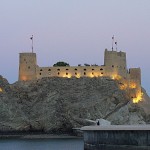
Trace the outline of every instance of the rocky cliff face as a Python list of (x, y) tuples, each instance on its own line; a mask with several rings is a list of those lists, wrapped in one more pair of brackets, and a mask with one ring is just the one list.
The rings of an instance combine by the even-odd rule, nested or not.
[(124, 91), (119, 89), (117, 82), (109, 78), (82, 78), (78, 79), (74, 78), (45, 78), (38, 80), (34, 81), (22, 82), (17, 82), (11, 85), (7, 81), (7, 80), (0, 76), (0, 86), (3, 90), (0, 94), (0, 131), (26, 131), (33, 130), (50, 132), (54, 133), (59, 132), (70, 132), (72, 128), (79, 127), (89, 124), (85, 119), (95, 120), (99, 118), (103, 118), (108, 120), (112, 122), (112, 124), (145, 124), (149, 122), (150, 114), (149, 110), (150, 102), (149, 98), (144, 90), (144, 100), (138, 104), (133, 104)]

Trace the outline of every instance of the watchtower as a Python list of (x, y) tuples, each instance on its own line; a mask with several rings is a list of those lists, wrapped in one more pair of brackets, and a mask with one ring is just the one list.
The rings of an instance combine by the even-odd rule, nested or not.
[(24, 81), (28, 80), (32, 80), (36, 79), (36, 69), (37, 65), (36, 58), (36, 53), (20, 53), (19, 60), (19, 80), (23, 80)]
[(128, 76), (127, 75), (127, 71), (126, 58), (126, 54), (125, 52), (109, 51), (106, 49), (105, 49), (104, 64), (105, 67), (106, 65), (107, 72), (110, 73), (115, 73), (124, 77)]

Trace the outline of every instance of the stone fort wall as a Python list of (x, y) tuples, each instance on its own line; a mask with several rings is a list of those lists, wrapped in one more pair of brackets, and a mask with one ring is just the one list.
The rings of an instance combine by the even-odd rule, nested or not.
[(44, 77), (65, 77), (69, 78), (74, 77), (80, 78), (81, 77), (103, 77), (101, 76), (108, 77), (118, 80), (119, 85), (121, 90), (127, 90), (129, 93), (130, 97), (134, 98), (138, 97), (139, 93), (141, 93), (141, 72), (140, 68), (133, 68), (127, 69), (126, 57), (126, 53), (125, 52), (109, 51), (106, 49), (104, 55), (104, 65), (100, 66), (78, 66), (50, 67), (39, 67), (37, 64), (36, 58), (36, 54), (34, 53), (20, 53), (19, 66), (19, 80), (22, 80), (21, 81), (40, 79)]

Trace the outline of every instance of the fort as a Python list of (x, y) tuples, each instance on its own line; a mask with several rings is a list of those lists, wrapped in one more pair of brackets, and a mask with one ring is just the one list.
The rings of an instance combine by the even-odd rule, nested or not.
[(98, 66), (60, 66), (44, 67), (40, 67), (37, 65), (36, 54), (37, 53), (20, 53), (19, 64), (19, 81), (37, 80), (46, 77), (64, 77), (69, 78), (74, 77), (78, 78), (83, 77), (109, 77), (112, 79), (117, 80), (119, 88), (122, 90), (126, 90), (126, 91), (131, 99), (133, 99), (133, 102), (136, 103), (140, 100), (141, 100), (142, 95), (141, 88), (141, 72), (140, 68), (131, 68), (127, 69), (126, 54), (125, 52), (119, 51), (110, 51), (106, 49), (105, 48), (104, 57), (104, 65)]

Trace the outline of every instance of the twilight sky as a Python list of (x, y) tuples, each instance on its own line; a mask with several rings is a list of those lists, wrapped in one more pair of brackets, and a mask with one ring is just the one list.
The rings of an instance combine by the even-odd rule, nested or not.
[(38, 64), (40, 66), (51, 66), (58, 61), (65, 61), (72, 65), (85, 64), (83, 63), (103, 65), (104, 49), (111, 49), (111, 39), (114, 34), (118, 43), (118, 49), (127, 52), (127, 58), (128, 68), (133, 67), (141, 67), (142, 73), (142, 84), (149, 94), (150, 96), (150, 78), (149, 80), (150, 72), (149, 68), (150, 46), (150, 0), (0, 0), (0, 74), (7, 79), (11, 83), (15, 82), (18, 78), (18, 72), (19, 52), (27, 52), (31, 51), (31, 42), (30, 38), (33, 33), (34, 37), (34, 50), (37, 54)]

